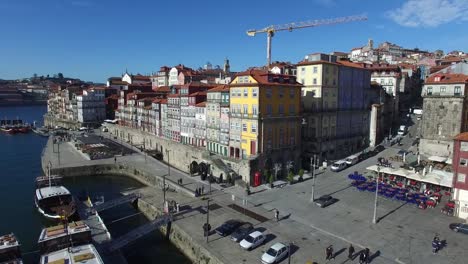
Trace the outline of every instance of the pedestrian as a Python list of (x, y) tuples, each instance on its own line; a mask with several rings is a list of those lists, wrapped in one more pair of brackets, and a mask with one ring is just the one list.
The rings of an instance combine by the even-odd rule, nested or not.
[(361, 251), (359, 255), (359, 263), (362, 264), (365, 262), (365, 252), (363, 251)]
[(326, 260), (334, 259), (333, 252), (333, 246), (331, 245), (327, 247), (326, 250)]
[(184, 184), (183, 183), (183, 179), (181, 177), (180, 179), (180, 185)]
[(201, 188), (201, 193), (204, 194), (204, 184)]
[(116, 164), (117, 159), (115, 155), (114, 158), (114, 163)]
[(353, 260), (353, 257), (355, 250), (352, 244), (351, 243), (348, 249), (348, 259)]
[(366, 264), (370, 262), (370, 251), (367, 247), (365, 250), (365, 256), (364, 260)]
[(277, 209), (276, 208), (274, 214), (275, 212), (275, 218), (278, 223), (279, 219), (279, 210)]

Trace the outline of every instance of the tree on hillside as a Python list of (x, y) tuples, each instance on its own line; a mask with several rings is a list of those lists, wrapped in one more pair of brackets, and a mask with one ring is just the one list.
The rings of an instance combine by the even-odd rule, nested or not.
[(58, 73), (58, 77), (59, 79), (63, 79), (64, 77), (62, 73)]

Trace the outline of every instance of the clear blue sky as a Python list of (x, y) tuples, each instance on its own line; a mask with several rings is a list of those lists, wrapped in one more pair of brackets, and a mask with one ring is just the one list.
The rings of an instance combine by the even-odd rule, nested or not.
[(269, 25), (323, 18), (330, 18), (366, 13), (369, 21), (304, 29), (292, 32), (279, 32), (273, 40), (272, 59), (297, 62), (310, 52), (348, 51), (352, 48), (364, 45), (370, 37), (377, 43), (388, 41), (410, 48), (418, 48), (432, 51), (439, 48), (445, 51), (458, 50), (468, 51), (468, 0), (394, 0), (390, 1), (362, 0), (328, 0), (264, 1), (242, 0), (230, 1), (208, 0), (204, 1), (134, 0), (0, 0), (0, 78), (7, 79), (62, 72), (67, 76), (104, 83), (108, 76), (119, 76), (127, 68), (129, 72), (149, 73), (164, 65), (172, 66), (179, 63), (196, 68), (208, 62), (221, 65), (225, 56), (230, 59), (232, 69), (238, 71), (246, 68), (265, 64), (266, 36), (262, 34), (252, 38), (244, 34), (247, 29), (258, 29)]

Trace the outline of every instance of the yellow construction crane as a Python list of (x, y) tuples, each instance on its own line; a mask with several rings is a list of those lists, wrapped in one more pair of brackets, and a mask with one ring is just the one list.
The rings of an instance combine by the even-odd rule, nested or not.
[(291, 32), (292, 30), (297, 29), (327, 25), (343, 23), (346, 23), (354, 21), (363, 21), (367, 20), (367, 16), (363, 15), (359, 15), (353, 16), (344, 17), (329, 19), (313, 20), (309, 21), (285, 24), (277, 25), (272, 25), (262, 29), (258, 30), (252, 29), (254, 30), (248, 30), (247, 33), (248, 36), (254, 36), (258, 33), (267, 33), (267, 66), (269, 67), (271, 63), (271, 44), (272, 38), (277, 31), (283, 31), (287, 30)]

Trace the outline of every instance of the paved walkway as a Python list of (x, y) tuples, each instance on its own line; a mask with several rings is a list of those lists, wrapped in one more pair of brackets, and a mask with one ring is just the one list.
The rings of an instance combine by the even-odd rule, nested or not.
[[(228, 219), (240, 218), (253, 223), (275, 238), (264, 246), (251, 252), (244, 252), (228, 238), (221, 238), (216, 235), (210, 236), (209, 248), (216, 252), (228, 263), (256, 263), (265, 249), (275, 241), (294, 242), (294, 252), (292, 256), (292, 263), (305, 263), (310, 260), (320, 263), (325, 263), (325, 248), (330, 244), (334, 246), (336, 253), (347, 247), (351, 242), (358, 250), (369, 247), (374, 258), (372, 263), (464, 263), (468, 256), (466, 249), (468, 242), (468, 236), (451, 232), (448, 228), (448, 224), (456, 219), (440, 214), (440, 205), (437, 209), (420, 210), (413, 206), (390, 200), (380, 199), (378, 211), (379, 223), (375, 225), (371, 224), (374, 198), (373, 193), (362, 193), (349, 186), (348, 174), (355, 171), (363, 172), (365, 168), (376, 163), (376, 156), (338, 173), (326, 170), (318, 173), (315, 193), (317, 197), (324, 194), (331, 194), (340, 201), (327, 208), (319, 208), (310, 202), (312, 183), (309, 179), (300, 183), (270, 190), (264, 186), (251, 189), (253, 194), (247, 197), (244, 190), (238, 187), (224, 188), (216, 183), (211, 185), (213, 202), (222, 206), (209, 215), (213, 228)], [(143, 154), (137, 153), (130, 156), (119, 157), (117, 162), (130, 163), (146, 171), (150, 171), (159, 177), (167, 173), (167, 165)], [(193, 211), (185, 218), (178, 220), (196, 240), (203, 241), (201, 226), (206, 220), (206, 215), (201, 211)], [(113, 163), (113, 159), (94, 161), (85, 160), (69, 143), (68, 146), (61, 145), (61, 166), (76, 164)], [(166, 179), (175, 183), (182, 177), (184, 186), (192, 190), (202, 186), (208, 191), (209, 185), (198, 177), (192, 177), (171, 167), (171, 173)], [(285, 218), (278, 222), (272, 220), (262, 223), (241, 214), (227, 206), (234, 203), (243, 206), (270, 219), (273, 219), (273, 209), (277, 208)], [(196, 198), (185, 196), (179, 193), (167, 192), (168, 198), (174, 197), (182, 206), (198, 207), (205, 203)], [(440, 234), (441, 239), (447, 239), (448, 246), (435, 256), (431, 252), (431, 240), (435, 233)], [(155, 205), (162, 201), (161, 194), (152, 187), (146, 187), (147, 196), (153, 196)], [(346, 263), (347, 252), (342, 252), (336, 258), (335, 263)], [(379, 156), (389, 157), (395, 154), (399, 149), (389, 148)], [(58, 162), (52, 155), (52, 162)]]

